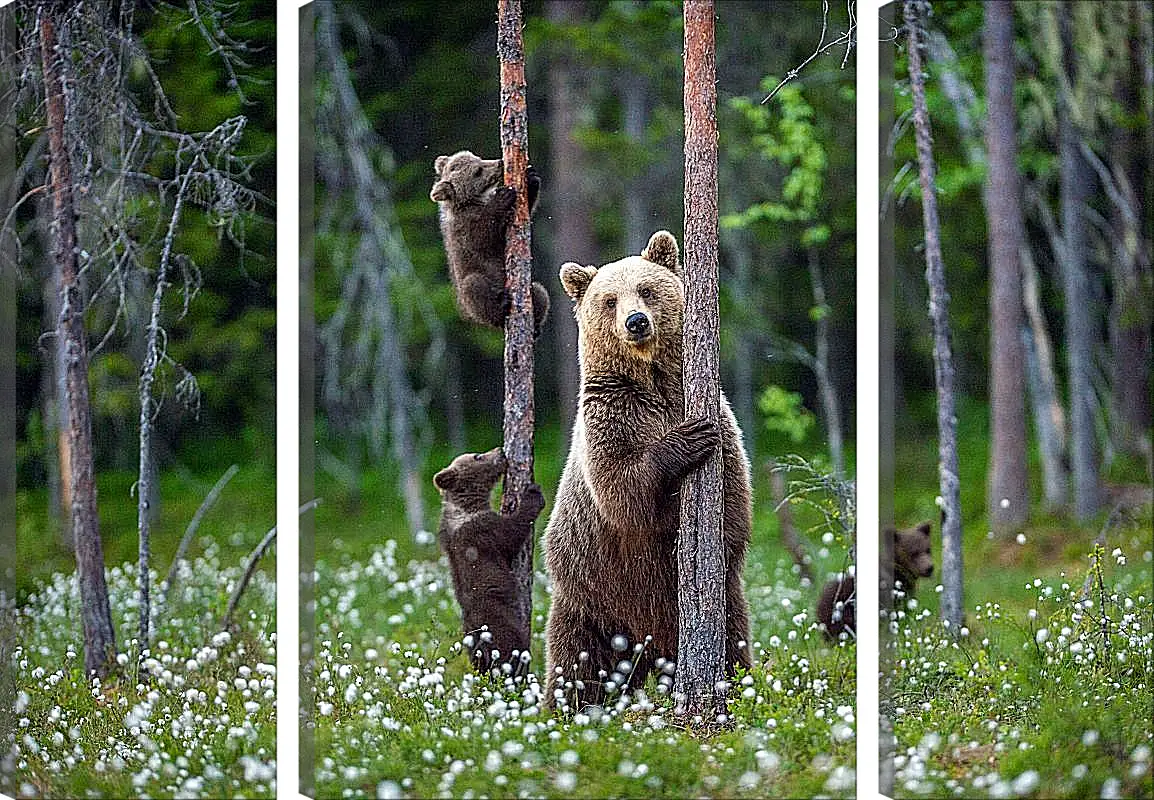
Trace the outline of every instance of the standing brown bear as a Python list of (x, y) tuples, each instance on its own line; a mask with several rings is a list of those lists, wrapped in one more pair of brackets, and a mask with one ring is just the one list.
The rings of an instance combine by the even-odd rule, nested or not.
[[(429, 196), (440, 205), (440, 223), (452, 279), (462, 316), (475, 323), (502, 328), (510, 306), (506, 285), (505, 256), (507, 231), (516, 204), (516, 190), (503, 185), (503, 162), (499, 159), (485, 160), (466, 150), (450, 156), (442, 155), (435, 160), (436, 179)], [(550, 303), (548, 293), (540, 283), (534, 282), (531, 288), (535, 335), (539, 334), (547, 316)], [(526, 180), (530, 215), (535, 209), (541, 181), (531, 165)]]
[(720, 426), (703, 418), (684, 420), (682, 369), (682, 325), (685, 299), (676, 239), (667, 231), (655, 232), (640, 257), (634, 256), (597, 268), (566, 263), (559, 274), (566, 291), (574, 301), (579, 331), (580, 391), (571, 447), (544, 538), (545, 561), (552, 580), (552, 605), (547, 624), (547, 703), (573, 709), (603, 703), (606, 687), (640, 686), (655, 667), (672, 668), (678, 646), (678, 572), (675, 553), (682, 479), (721, 445), (723, 457), (724, 510), (723, 533), (727, 571), (726, 670), (752, 665), (748, 648), (749, 616), (741, 578), (751, 527), (750, 468), (734, 415), (722, 394)]
[[(925, 521), (913, 529), (899, 531), (889, 527), (882, 531), (881, 547), (882, 551), (879, 573), (879, 609), (893, 609), (900, 598), (911, 597), (914, 593), (918, 577), (932, 576), (933, 564), (930, 541), (931, 522)], [(842, 633), (856, 634), (856, 587), (854, 575), (831, 579), (824, 587), (817, 608), (818, 620), (831, 640), (840, 639)]]
[(505, 472), (506, 460), (500, 447), (484, 453), (460, 455), (447, 467), (434, 475), (434, 483), (442, 495), (442, 515), (438, 542), (449, 559), (455, 594), (462, 610), (464, 639), (474, 669), (486, 674), (495, 666), (509, 662), (516, 671), (522, 667), (529, 648), (528, 632), (520, 629), (514, 618), (517, 582), (512, 570), (512, 561), (533, 530), (533, 523), (544, 506), (544, 499), (539, 485), (530, 484), (514, 515), (503, 516), (490, 508), (490, 492)]

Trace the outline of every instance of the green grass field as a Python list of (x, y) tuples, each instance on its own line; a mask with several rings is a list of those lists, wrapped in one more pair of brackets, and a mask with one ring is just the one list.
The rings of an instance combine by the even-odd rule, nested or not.
[[(764, 471), (755, 470), (757, 505), (754, 539), (745, 571), (757, 666), (732, 687), (729, 726), (708, 736), (687, 730), (653, 680), (644, 689), (608, 705), (602, 715), (555, 716), (544, 709), (537, 689), (538, 671), (525, 682), (482, 680), (471, 674), (460, 644), (460, 618), (446, 564), (431, 535), (413, 538), (406, 532), (390, 473), (368, 474), (354, 493), (318, 472), (317, 494), (326, 498), (317, 515), (317, 791), (321, 797), (539, 796), (634, 797), (853, 796), (855, 783), (855, 646), (829, 646), (814, 628), (813, 610), (818, 587), (803, 586), (778, 541), (777, 525), (766, 492)], [(555, 428), (542, 427), (537, 438), (537, 478), (551, 501), (561, 467)], [(549, 598), (538, 555), (534, 602), (533, 665), (540, 671)], [(845, 542), (820, 542), (820, 529), (808, 532), (819, 576), (844, 568)], [(438, 513), (430, 475), (454, 455), (446, 451), (431, 455), (425, 482), (431, 519)], [(818, 518), (798, 508), (799, 523), (813, 526)], [(549, 512), (548, 507), (537, 524), (540, 533)], [(478, 451), (496, 443), (477, 442)]]
[[(117, 667), (104, 682), (85, 679), (74, 556), (48, 519), (46, 490), (21, 488), (17, 496), (17, 553), (16, 594), (3, 611), (9, 680), (0, 685), (0, 702), (12, 711), (0, 768), (0, 792), (16, 797), (269, 797), (275, 795), (276, 715), (275, 551), (265, 555), (246, 591), (231, 629), (223, 633), (220, 623), (247, 556), (275, 521), (275, 492), (271, 456), (262, 462), (231, 443), (211, 448), (222, 463), (189, 461), (160, 475), (160, 510), (152, 531), (153, 647), (138, 659), (136, 500), (130, 494), (134, 475), (107, 471), (98, 475), (98, 501), (113, 622), (120, 656)], [(230, 464), (233, 455), (241, 468), (205, 516), (169, 599), (161, 604), (158, 590), (187, 524), (214, 483)]]
[[(1150, 750), (1154, 747), (1154, 576), (1151, 563), (1154, 541), (1150, 505), (1132, 510), (1109, 528), (1101, 565), (1087, 597), (1080, 594), (1091, 565), (1092, 542), (1109, 518), (1109, 508), (1085, 525), (1038, 512), (1022, 531), (998, 537), (990, 533), (984, 510), (987, 410), (979, 404), (962, 403), (959, 416), (960, 462), (964, 540), (966, 629), (958, 639), (944, 633), (938, 615), (937, 577), (919, 584), (915, 607), (892, 621), (888, 694), (881, 711), (892, 720), (897, 741), (894, 759), (896, 796), (1154, 797)], [(936, 439), (926, 436), (899, 442), (896, 454), (897, 488), (895, 506), (899, 526), (937, 517)], [(1118, 463), (1107, 477), (1117, 485), (1146, 480), (1135, 464)], [(1032, 486), (1040, 485), (1036, 454), (1032, 454)]]

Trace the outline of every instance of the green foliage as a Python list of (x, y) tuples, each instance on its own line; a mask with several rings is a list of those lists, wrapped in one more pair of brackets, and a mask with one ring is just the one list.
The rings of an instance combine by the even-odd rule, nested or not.
[(813, 429), (816, 421), (812, 413), (804, 406), (802, 397), (799, 393), (789, 391), (777, 385), (771, 385), (766, 387), (758, 397), (758, 409), (764, 418), (765, 428), (771, 432), (784, 435), (792, 444), (797, 445), (804, 441)]
[[(809, 223), (802, 235), (802, 246), (814, 246), (826, 243), (830, 234), (829, 224), (813, 224), (822, 205), (825, 173), (829, 162), (814, 116), (814, 109), (805, 99), (799, 84), (791, 83), (781, 88), (774, 98), (773, 105), (756, 102), (745, 96), (729, 98), (729, 106), (739, 113), (753, 133), (748, 141), (769, 162), (779, 164), (786, 169), (779, 202), (767, 200), (753, 204), (741, 212), (724, 215), (721, 219), (722, 226), (733, 228), (745, 227), (758, 222), (768, 223), (797, 222)], [(779, 82), (771, 76), (763, 79), (761, 87), (769, 93)]]

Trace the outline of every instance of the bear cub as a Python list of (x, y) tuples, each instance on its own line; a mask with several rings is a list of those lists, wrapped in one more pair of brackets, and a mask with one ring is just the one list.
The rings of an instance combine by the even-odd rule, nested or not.
[(509, 662), (516, 672), (522, 665), (518, 658), (529, 651), (528, 635), (515, 624), (514, 611), (517, 588), (511, 562), (532, 532), (534, 521), (545, 505), (541, 489), (536, 483), (529, 486), (513, 515), (501, 515), (490, 508), (490, 492), (505, 472), (506, 460), (500, 447), (487, 452), (462, 454), (434, 476), (434, 483), (442, 497), (442, 514), (438, 540), (449, 560), (455, 593), (462, 611), (464, 639), (474, 669), (482, 673)]
[[(932, 576), (933, 564), (930, 542), (931, 523), (926, 520), (913, 529), (896, 531), (892, 526), (882, 531), (882, 559), (879, 578), (879, 608), (892, 609), (906, 598), (913, 596), (918, 578)], [(817, 608), (818, 621), (824, 628), (827, 638), (837, 641), (843, 632), (856, 634), (856, 609), (855, 578), (849, 575), (829, 580), (824, 587)], [(899, 591), (904, 594), (895, 595)]]
[[(475, 323), (502, 328), (511, 302), (505, 286), (505, 257), (507, 228), (512, 218), (517, 198), (516, 190), (503, 184), (503, 163), (501, 159), (482, 159), (466, 149), (450, 156), (442, 155), (435, 160), (436, 179), (429, 196), (440, 205), (440, 224), (452, 279), (462, 316)], [(535, 336), (539, 334), (547, 316), (550, 304), (548, 293), (540, 283), (533, 282), (531, 289)], [(535, 210), (541, 179), (530, 164), (526, 181), (530, 215)]]

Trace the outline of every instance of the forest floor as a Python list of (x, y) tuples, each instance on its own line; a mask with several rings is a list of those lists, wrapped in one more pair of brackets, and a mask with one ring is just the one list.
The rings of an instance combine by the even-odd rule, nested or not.
[[(888, 661), (881, 711), (892, 723), (897, 742), (893, 764), (896, 797), (1154, 797), (1154, 522), (1148, 500), (1113, 519), (1108, 506), (1093, 521), (1079, 525), (1061, 516), (1034, 511), (1032, 521), (1019, 532), (999, 537), (989, 532), (983, 512), (986, 408), (973, 405), (960, 413), (965, 627), (957, 639), (944, 629), (938, 616), (937, 571), (934, 579), (921, 581), (912, 607), (891, 620), (892, 641), (882, 654)], [(936, 446), (930, 437), (898, 445), (896, 462), (899, 479), (895, 504), (900, 525), (926, 518), (936, 521), (936, 470), (924, 468), (936, 463)], [(1145, 480), (1139, 467), (1119, 463), (1106, 482), (1115, 486), (1135, 485)], [(1093, 540), (1104, 527), (1108, 530), (1099, 569), (1092, 569)], [(1088, 596), (1081, 593), (1088, 574), (1092, 579)], [(1030, 479), (1039, 486), (1036, 462)]]
[[(171, 597), (161, 603), (159, 589), (186, 526), (228, 463), (188, 463), (160, 475), (161, 508), (153, 530), (153, 647), (141, 660), (136, 639), (138, 628), (136, 502), (130, 493), (132, 473), (105, 471), (97, 476), (102, 535), (111, 607), (119, 654), (117, 667), (105, 681), (85, 680), (74, 557), (48, 520), (44, 489), (17, 491), (17, 567), (14, 598), (8, 598), (1, 644), (13, 646), (0, 655), (7, 668), (0, 690), (0, 706), (8, 710), (0, 759), (0, 792), (13, 797), (202, 797), (268, 797), (276, 795), (276, 710), (275, 551), (265, 555), (246, 590), (230, 630), (222, 631), (221, 621), (233, 589), (241, 577), (244, 560), (275, 521), (272, 465), (241, 458), (240, 470), (205, 516), (176, 580)], [(216, 449), (221, 459), (242, 454), (226, 446)]]
[(242, 569), (232, 559), (222, 565), (218, 546), (210, 542), (181, 571), (171, 599), (155, 607), (154, 648), (140, 661), (132, 638), (138, 627), (135, 564), (125, 563), (107, 571), (111, 607), (120, 650), (117, 668), (106, 680), (85, 680), (79, 628), (79, 597), (74, 573), (57, 573), (43, 583), (15, 610), (14, 651), (6, 655), (11, 668), (0, 701), (11, 710), (14, 738), (0, 757), (0, 792), (15, 797), (271, 797), (276, 795), (276, 686), (275, 566), (270, 558), (250, 581), (233, 626), (224, 632), (219, 624)]
[[(771, 503), (759, 503), (746, 571), (755, 667), (732, 688), (729, 727), (706, 736), (686, 729), (652, 678), (644, 689), (607, 705), (604, 714), (555, 715), (544, 709), (537, 687), (549, 599), (544, 572), (537, 571), (534, 600), (533, 668), (527, 683), (474, 677), (460, 646), (460, 619), (447, 564), (430, 532), (414, 538), (385, 533), (405, 530), (399, 515), (373, 503), (371, 509), (343, 507), (340, 500), (318, 508), (317, 615), (316, 789), (319, 797), (364, 796), (388, 797), (477, 796), (672, 797), (854, 796), (855, 786), (855, 645), (830, 646), (816, 629), (813, 610), (820, 586), (803, 586), (778, 540)], [(812, 540), (818, 576), (844, 568), (845, 542), (820, 544), (820, 532)], [(538, 456), (537, 474), (549, 500), (560, 464)], [(389, 493), (388, 479), (378, 476), (362, 486), (361, 498)], [(318, 487), (318, 494), (335, 494), (332, 485)], [(537, 523), (540, 533), (548, 514), (548, 507)], [(549, 451), (549, 441), (538, 444), (538, 453)]]

